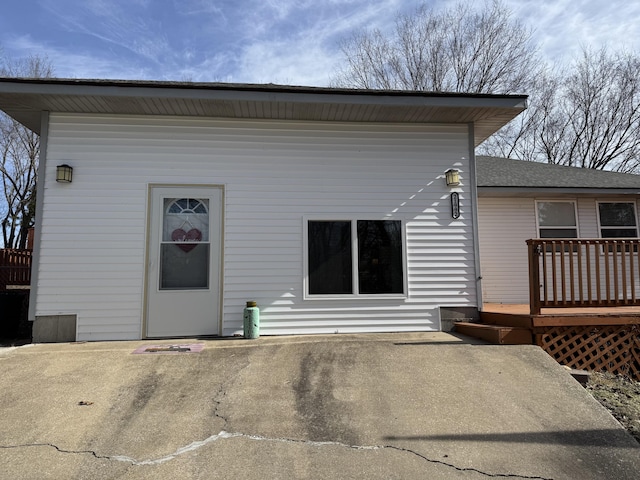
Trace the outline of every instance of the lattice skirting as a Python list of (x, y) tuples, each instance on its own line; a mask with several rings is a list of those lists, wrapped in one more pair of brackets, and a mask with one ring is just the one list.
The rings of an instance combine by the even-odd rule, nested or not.
[(559, 363), (575, 369), (580, 369), (590, 371), (601, 371), (623, 375), (636, 380), (640, 380), (640, 325), (629, 325), (599, 326), (551, 327), (537, 331), (536, 338), (538, 344)]

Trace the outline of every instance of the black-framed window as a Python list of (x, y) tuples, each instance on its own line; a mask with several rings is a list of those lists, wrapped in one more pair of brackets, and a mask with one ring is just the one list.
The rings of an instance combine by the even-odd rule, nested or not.
[(402, 223), (398, 220), (308, 220), (308, 291), (310, 295), (351, 295), (355, 294), (390, 295), (404, 293), (403, 243)]
[(353, 294), (352, 269), (351, 221), (308, 221), (308, 254), (309, 276), (309, 294)]
[(635, 205), (633, 202), (598, 202), (598, 212), (601, 238), (637, 238), (638, 234)]

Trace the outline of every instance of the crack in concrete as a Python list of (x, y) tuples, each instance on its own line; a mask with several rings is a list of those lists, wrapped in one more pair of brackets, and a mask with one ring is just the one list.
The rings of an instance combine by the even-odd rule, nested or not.
[(213, 416), (222, 420), (224, 429), (227, 425), (229, 420), (218, 412), (220, 408), (224, 397), (226, 396), (227, 390), (226, 382), (223, 382), (220, 386), (213, 399), (214, 404), (215, 406), (213, 410)]
[(54, 449), (60, 453), (71, 454), (87, 454), (92, 456), (98, 459), (111, 459), (111, 457), (97, 454), (95, 451), (89, 450), (69, 450), (61, 448), (54, 444), (50, 443), (33, 443), (31, 444), (3, 445), (0, 445), (0, 449), (18, 449), (23, 448), (44, 447), (48, 447)]
[(491, 474), (474, 468), (466, 467), (458, 467), (452, 464), (439, 460), (431, 459), (411, 449), (389, 445), (351, 445), (339, 442), (329, 441), (316, 441), (295, 439), (283, 438), (274, 438), (237, 433), (233, 435), (259, 441), (270, 441), (286, 443), (292, 443), (308, 445), (317, 447), (328, 446), (336, 446), (356, 450), (380, 450), (389, 449), (411, 454), (416, 456), (430, 463), (437, 464), (452, 468), (458, 471), (464, 471), (473, 472), (490, 477), (503, 478), (513, 478), (531, 480), (552, 480), (554, 479), (537, 476), (530, 476), (514, 474)]
[(229, 375), (227, 379), (221, 383), (213, 398), (214, 407), (213, 412), (213, 416), (222, 420), (223, 422), (223, 431), (229, 423), (229, 419), (219, 413), (221, 406), (229, 388), (236, 382), (242, 372), (250, 366), (252, 362), (248, 362), (240, 368), (236, 370), (233, 374)]
[(493, 474), (470, 467), (458, 467), (452, 464), (439, 460), (431, 459), (413, 450), (391, 445), (381, 447), (387, 449), (391, 449), (409, 453), (414, 455), (430, 463), (437, 464), (452, 468), (458, 471), (465, 472), (474, 472), (485, 476), (499, 478), (510, 478), (532, 480), (553, 480), (552, 478), (514, 474)]
[(179, 448), (174, 452), (170, 454), (156, 459), (146, 460), (137, 460), (131, 457), (124, 455), (102, 455), (92, 450), (70, 450), (61, 448), (54, 444), (50, 443), (39, 443), (11, 445), (0, 445), (0, 449), (14, 449), (36, 447), (50, 447), (61, 453), (70, 454), (86, 454), (91, 455), (97, 459), (103, 459), (129, 463), (137, 466), (161, 464), (171, 460), (178, 456), (198, 449), (217, 440), (242, 436), (241, 434), (235, 434), (222, 431), (220, 433), (211, 436), (201, 441), (192, 442), (191, 444)]
[(276, 438), (233, 432), (227, 432), (223, 430), (201, 441), (196, 441), (183, 447), (178, 448), (175, 452), (155, 459), (143, 460), (137, 460), (131, 457), (123, 455), (101, 455), (91, 450), (67, 450), (50, 443), (40, 443), (4, 446), (0, 445), (1, 449), (12, 449), (34, 447), (50, 447), (61, 453), (72, 454), (89, 454), (96, 458), (128, 463), (135, 466), (158, 465), (169, 461), (183, 454), (195, 451), (211, 443), (221, 440), (240, 437), (256, 441), (265, 441), (296, 444), (306, 445), (314, 447), (334, 446), (356, 450), (394, 450), (413, 455), (427, 462), (451, 468), (461, 472), (472, 472), (489, 477), (498, 478), (508, 478), (530, 480), (553, 480), (552, 478), (512, 474), (493, 474), (470, 467), (459, 467), (453, 464), (440, 460), (432, 459), (411, 449), (390, 445), (351, 445), (339, 442), (329, 441), (319, 441), (285, 438)]

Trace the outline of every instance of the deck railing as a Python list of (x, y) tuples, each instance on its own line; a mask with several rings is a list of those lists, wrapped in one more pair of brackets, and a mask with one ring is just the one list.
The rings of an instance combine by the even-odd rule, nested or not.
[(542, 307), (589, 307), (634, 306), (640, 305), (640, 239), (536, 239), (528, 240), (530, 300), (531, 315), (539, 314)]
[(6, 290), (8, 286), (26, 286), (30, 285), (31, 277), (31, 266), (32, 250), (4, 249), (0, 249), (0, 291)]

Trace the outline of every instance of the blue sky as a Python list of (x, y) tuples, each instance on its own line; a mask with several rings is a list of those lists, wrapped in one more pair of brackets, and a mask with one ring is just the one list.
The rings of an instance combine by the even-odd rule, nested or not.
[[(36, 54), (47, 55), (53, 63), (58, 77), (182, 80), (254, 83), (273, 83), (326, 86), (342, 59), (338, 41), (359, 28), (393, 29), (395, 13), (412, 11), (421, 2), (405, 0), (22, 0), (5, 0), (0, 15), (0, 45), (5, 55), (15, 58)], [(606, 42), (612, 48), (623, 47), (640, 51), (640, 0), (504, 0), (515, 15), (535, 30), (535, 39), (550, 62), (566, 58), (579, 51), (581, 45), (599, 46)], [(431, 0), (430, 4), (453, 4), (456, 0)]]

